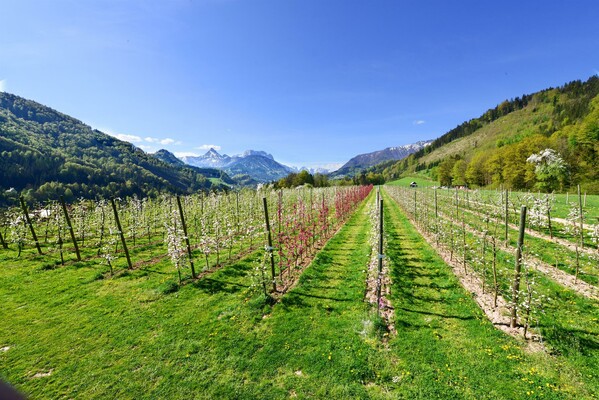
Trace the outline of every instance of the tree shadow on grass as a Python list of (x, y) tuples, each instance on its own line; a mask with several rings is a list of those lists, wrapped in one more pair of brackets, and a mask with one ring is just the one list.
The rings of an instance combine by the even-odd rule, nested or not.
[[(422, 254), (417, 251), (417, 243), (414, 243), (414, 239), (398, 233), (392, 228), (388, 236), (388, 247), (386, 251), (392, 262), (391, 274), (393, 283), (393, 297), (402, 302), (407, 303), (407, 307), (396, 307), (396, 311), (401, 310), (407, 312), (440, 317), (446, 319), (472, 320), (476, 317), (469, 315), (453, 315), (421, 310), (415, 307), (420, 306), (427, 308), (427, 303), (443, 303), (447, 301), (443, 296), (428, 295), (428, 293), (437, 294), (443, 291), (459, 288), (456, 281), (447, 281), (447, 275), (440, 268), (428, 266), (432, 262), (428, 256), (418, 257), (413, 254)], [(410, 322), (398, 320), (399, 325), (412, 326)], [(415, 251), (407, 253), (406, 249), (415, 249)], [(388, 225), (393, 227), (393, 223)]]
[[(298, 308), (307, 308), (317, 306), (322, 306), (322, 303), (316, 302), (309, 302), (309, 299), (328, 300), (336, 302), (351, 302), (355, 299), (341, 298), (337, 298), (333, 297), (310, 294), (301, 292), (294, 291), (289, 293), (281, 299), (281, 304), (285, 309)], [(328, 305), (325, 307), (327, 312), (332, 312), (335, 308)]]
[(141, 271), (144, 271), (148, 273), (163, 275), (172, 275), (172, 272), (167, 272), (153, 269), (149, 268), (142, 268)]
[(236, 282), (232, 282), (210, 278), (211, 277), (204, 277), (193, 283), (193, 287), (198, 289), (206, 293), (215, 294), (220, 292), (227, 293), (236, 293), (243, 289), (248, 288), (250, 285), (243, 285)]
[(544, 339), (551, 344), (556, 352), (562, 354), (568, 354), (577, 353), (586, 356), (591, 356), (596, 354), (599, 349), (599, 341), (596, 332), (592, 332), (582, 329), (560, 326), (559, 325), (545, 326), (541, 325)]
[(426, 315), (435, 316), (446, 319), (457, 319), (466, 321), (467, 320), (472, 320), (476, 319), (474, 316), (470, 315), (465, 316), (459, 315), (447, 315), (445, 314), (428, 311), (420, 310), (416, 310), (403, 307), (397, 307), (394, 309), (405, 311), (405, 312), (421, 314)]
[(220, 270), (220, 275), (233, 278), (238, 277), (246, 276), (251, 267), (250, 263), (237, 263), (230, 266), (228, 266)]

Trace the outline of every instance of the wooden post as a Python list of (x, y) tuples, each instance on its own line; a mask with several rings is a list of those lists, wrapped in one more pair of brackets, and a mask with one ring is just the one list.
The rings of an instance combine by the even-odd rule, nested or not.
[(496, 266), (497, 256), (496, 241), (495, 236), (492, 236), (493, 256), (492, 264), (494, 292), (494, 308), (497, 308), (498, 289), (499, 289), (498, 283)]
[(506, 244), (508, 243), (508, 232), (509, 214), (509, 203), (508, 199), (509, 199), (508, 191), (506, 188), (505, 193), (505, 235), (504, 239)]
[(240, 235), (240, 218), (239, 199), (239, 191), (236, 191), (236, 234), (239, 235)]
[(437, 192), (437, 188), (435, 187), (434, 191), (434, 195), (435, 213), (435, 218), (438, 218), (438, 209)]
[(24, 199), (21, 195), (20, 200), (21, 205), (27, 224), (28, 224), (33, 238), (38, 252), (40, 255), (43, 254), (36, 234), (30, 218), (29, 215), (27, 207), (24, 201)]
[(383, 259), (384, 255), (383, 254), (383, 201), (381, 198), (379, 201), (379, 232), (378, 255), (378, 268), (377, 291), (377, 309), (381, 310), (380, 309), (381, 290), (382, 284), (382, 279), (381, 274), (382, 276)]
[(482, 285), (483, 295), (485, 292), (486, 272), (486, 260), (485, 258), (486, 254), (487, 236), (488, 232), (489, 231), (485, 230), (483, 237), (481, 260), (482, 264)]
[(462, 219), (462, 225), (463, 253), (463, 267), (465, 275), (467, 275), (467, 250), (466, 241), (465, 222), (463, 217)]
[(414, 189), (414, 219), (418, 224), (417, 209), (417, 196), (416, 189)]
[(548, 194), (546, 198), (547, 215), (548, 223), (548, 227), (550, 235), (550, 238), (553, 239), (553, 232), (551, 222), (551, 212), (550, 197)]
[(580, 223), (580, 247), (584, 249), (584, 224), (583, 207), (582, 202), (580, 185), (578, 185), (578, 199), (579, 203)]
[(176, 197), (180, 215), (180, 217), (185, 238), (191, 269), (192, 274), (192, 278), (195, 279), (196, 275), (194, 266), (193, 261), (193, 257), (189, 239), (187, 231), (187, 228), (184, 216), (184, 214), (181, 202), (180, 197), (178, 194)]
[(2, 235), (1, 231), (0, 234), (0, 241), (2, 245), (2, 246), (4, 249), (8, 249), (8, 246)]
[(128, 249), (125, 238), (120, 221), (116, 205), (114, 198), (111, 198), (111, 203), (113, 210), (118, 231), (119, 231), (120, 236), (123, 247), (126, 257), (128, 264), (128, 268), (131, 269), (133, 268)]
[(455, 191), (455, 195), (456, 213), (456, 222), (458, 221), (459, 217), (459, 199), (458, 190), (456, 187)]
[(62, 208), (65, 218), (70, 235), (74, 246), (78, 262), (79, 261), (81, 261), (81, 258), (79, 249), (78, 245), (72, 225), (70, 220), (65, 202), (63, 196), (59, 197), (61, 204)]
[(518, 245), (516, 251), (515, 269), (513, 285), (512, 286), (512, 304), (510, 328), (515, 328), (517, 325), (517, 308), (520, 282), (521, 278), (521, 269), (522, 251), (524, 239), (526, 214), (527, 208), (523, 205), (521, 209), (519, 230)]
[(263, 204), (266, 224), (267, 236), (268, 245), (267, 250), (269, 254), (270, 261), (271, 267), (271, 273), (273, 288), (273, 292), (276, 292), (275, 270), (275, 266), (274, 262), (272, 240), (268, 211), (267, 201), (266, 197), (263, 197)]

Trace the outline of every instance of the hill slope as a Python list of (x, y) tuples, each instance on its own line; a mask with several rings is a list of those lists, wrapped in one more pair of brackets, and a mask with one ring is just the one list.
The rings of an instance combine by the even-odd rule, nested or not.
[(15, 191), (7, 192), (10, 187), (23, 194), (30, 200), (56, 199), (61, 194), (69, 199), (80, 197), (94, 198), (98, 196), (124, 196), (136, 194), (142, 196), (153, 195), (165, 191), (184, 193), (213, 187), (212, 183), (196, 170), (183, 166), (174, 166), (148, 154), (132, 145), (93, 129), (80, 121), (35, 102), (7, 93), (0, 93), (0, 198), (0, 202), (13, 201)]
[(418, 141), (417, 143), (394, 147), (389, 147), (385, 149), (369, 153), (361, 154), (354, 157), (337, 170), (330, 174), (333, 177), (351, 176), (367, 168), (387, 161), (400, 160), (418, 151), (433, 142), (431, 141)]
[[(599, 82), (599, 78), (594, 76), (584, 82), (574, 81), (558, 88), (551, 88), (503, 102), (479, 117), (463, 123), (435, 140), (431, 145), (392, 165), (381, 167), (381, 171), (389, 179), (416, 172), (424, 173), (440, 181), (442, 185), (503, 186), (515, 189), (565, 190), (578, 184), (590, 192), (599, 192)], [(530, 156), (548, 148), (554, 150), (563, 161), (564, 168), (550, 176), (543, 175), (543, 170), (527, 160)]]

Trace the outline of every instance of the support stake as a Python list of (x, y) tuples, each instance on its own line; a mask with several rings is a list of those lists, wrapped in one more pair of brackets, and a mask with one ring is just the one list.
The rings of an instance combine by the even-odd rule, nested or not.
[(187, 230), (186, 222), (185, 221), (184, 214), (181, 202), (180, 197), (178, 194), (176, 197), (180, 215), (180, 217), (185, 238), (191, 268), (192, 276), (193, 279), (197, 278), (196, 277), (195, 268), (194, 268), (192, 252), (188, 235)]
[(267, 250), (269, 254), (270, 261), (271, 267), (271, 273), (273, 288), (273, 292), (276, 292), (275, 269), (272, 241), (271, 231), (268, 213), (267, 199), (263, 196), (263, 203), (265, 218), (267, 234), (268, 245)]
[(117, 227), (118, 228), (121, 240), (126, 257), (129, 269), (133, 268), (128, 249), (123, 231), (121, 225), (116, 205), (114, 198), (111, 198), (111, 203), (113, 210)]
[(8, 249), (8, 246), (3, 237), (1, 231), (0, 234), (0, 241), (2, 245), (2, 246), (4, 249)]
[(516, 256), (514, 278), (512, 289), (512, 304), (510, 328), (515, 328), (517, 325), (517, 309), (519, 290), (521, 275), (521, 266), (523, 242), (524, 242), (525, 226), (527, 207), (523, 205), (521, 209), (519, 230), (518, 245), (516, 251)]
[(33, 225), (29, 216), (28, 210), (23, 198), (21, 195), (20, 200), (21, 205), (27, 224), (28, 224), (33, 238), (38, 252), (40, 255), (43, 254), (36, 234)]
[(378, 268), (377, 291), (377, 309), (381, 310), (380, 309), (380, 304), (382, 284), (382, 279), (381, 274), (382, 276), (383, 258), (383, 201), (384, 200), (380, 199), (379, 204), (379, 232), (378, 255)]
[(580, 247), (584, 249), (584, 223), (583, 225), (584, 220), (583, 211), (583, 205), (581, 196), (581, 192), (580, 185), (578, 185), (578, 197), (579, 203), (580, 223)]
[(72, 225), (70, 220), (65, 202), (63, 196), (59, 197), (64, 214), (68, 229), (74, 246), (78, 262), (79, 261), (81, 261), (81, 258), (79, 249), (78, 245)]

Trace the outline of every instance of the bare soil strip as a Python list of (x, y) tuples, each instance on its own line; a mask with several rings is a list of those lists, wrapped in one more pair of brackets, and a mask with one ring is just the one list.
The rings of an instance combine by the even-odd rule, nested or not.
[[(552, 266), (531, 255), (526, 254), (526, 257), (532, 261), (529, 266), (551, 278), (555, 282), (567, 288), (572, 290), (585, 297), (590, 299), (599, 300), (599, 288), (581, 280), (576, 280), (576, 277)], [(509, 253), (515, 252), (515, 248), (506, 245), (502, 242), (497, 242), (499, 249)], [(483, 236), (480, 232), (465, 224), (465, 230), (470, 233), (479, 237), (482, 238)], [(455, 223), (461, 223), (450, 217), (440, 212), (439, 214), (452, 221)]]
[(436, 245), (433, 237), (422, 230), (409, 214), (404, 213), (418, 232), (448, 265), (452, 268), (453, 272), (463, 287), (472, 294), (473, 298), (494, 326), (509, 335), (520, 340), (524, 340), (527, 342), (529, 351), (544, 351), (545, 349), (538, 334), (533, 329), (529, 328), (527, 338), (524, 337), (524, 327), (520, 326), (513, 328), (510, 327), (510, 313), (508, 303), (502, 296), (497, 295), (497, 307), (494, 307), (494, 295), (490, 292), (483, 292), (483, 286), (482, 281), (473, 270), (467, 267), (465, 272), (461, 261), (456, 258), (452, 260), (449, 252)]

